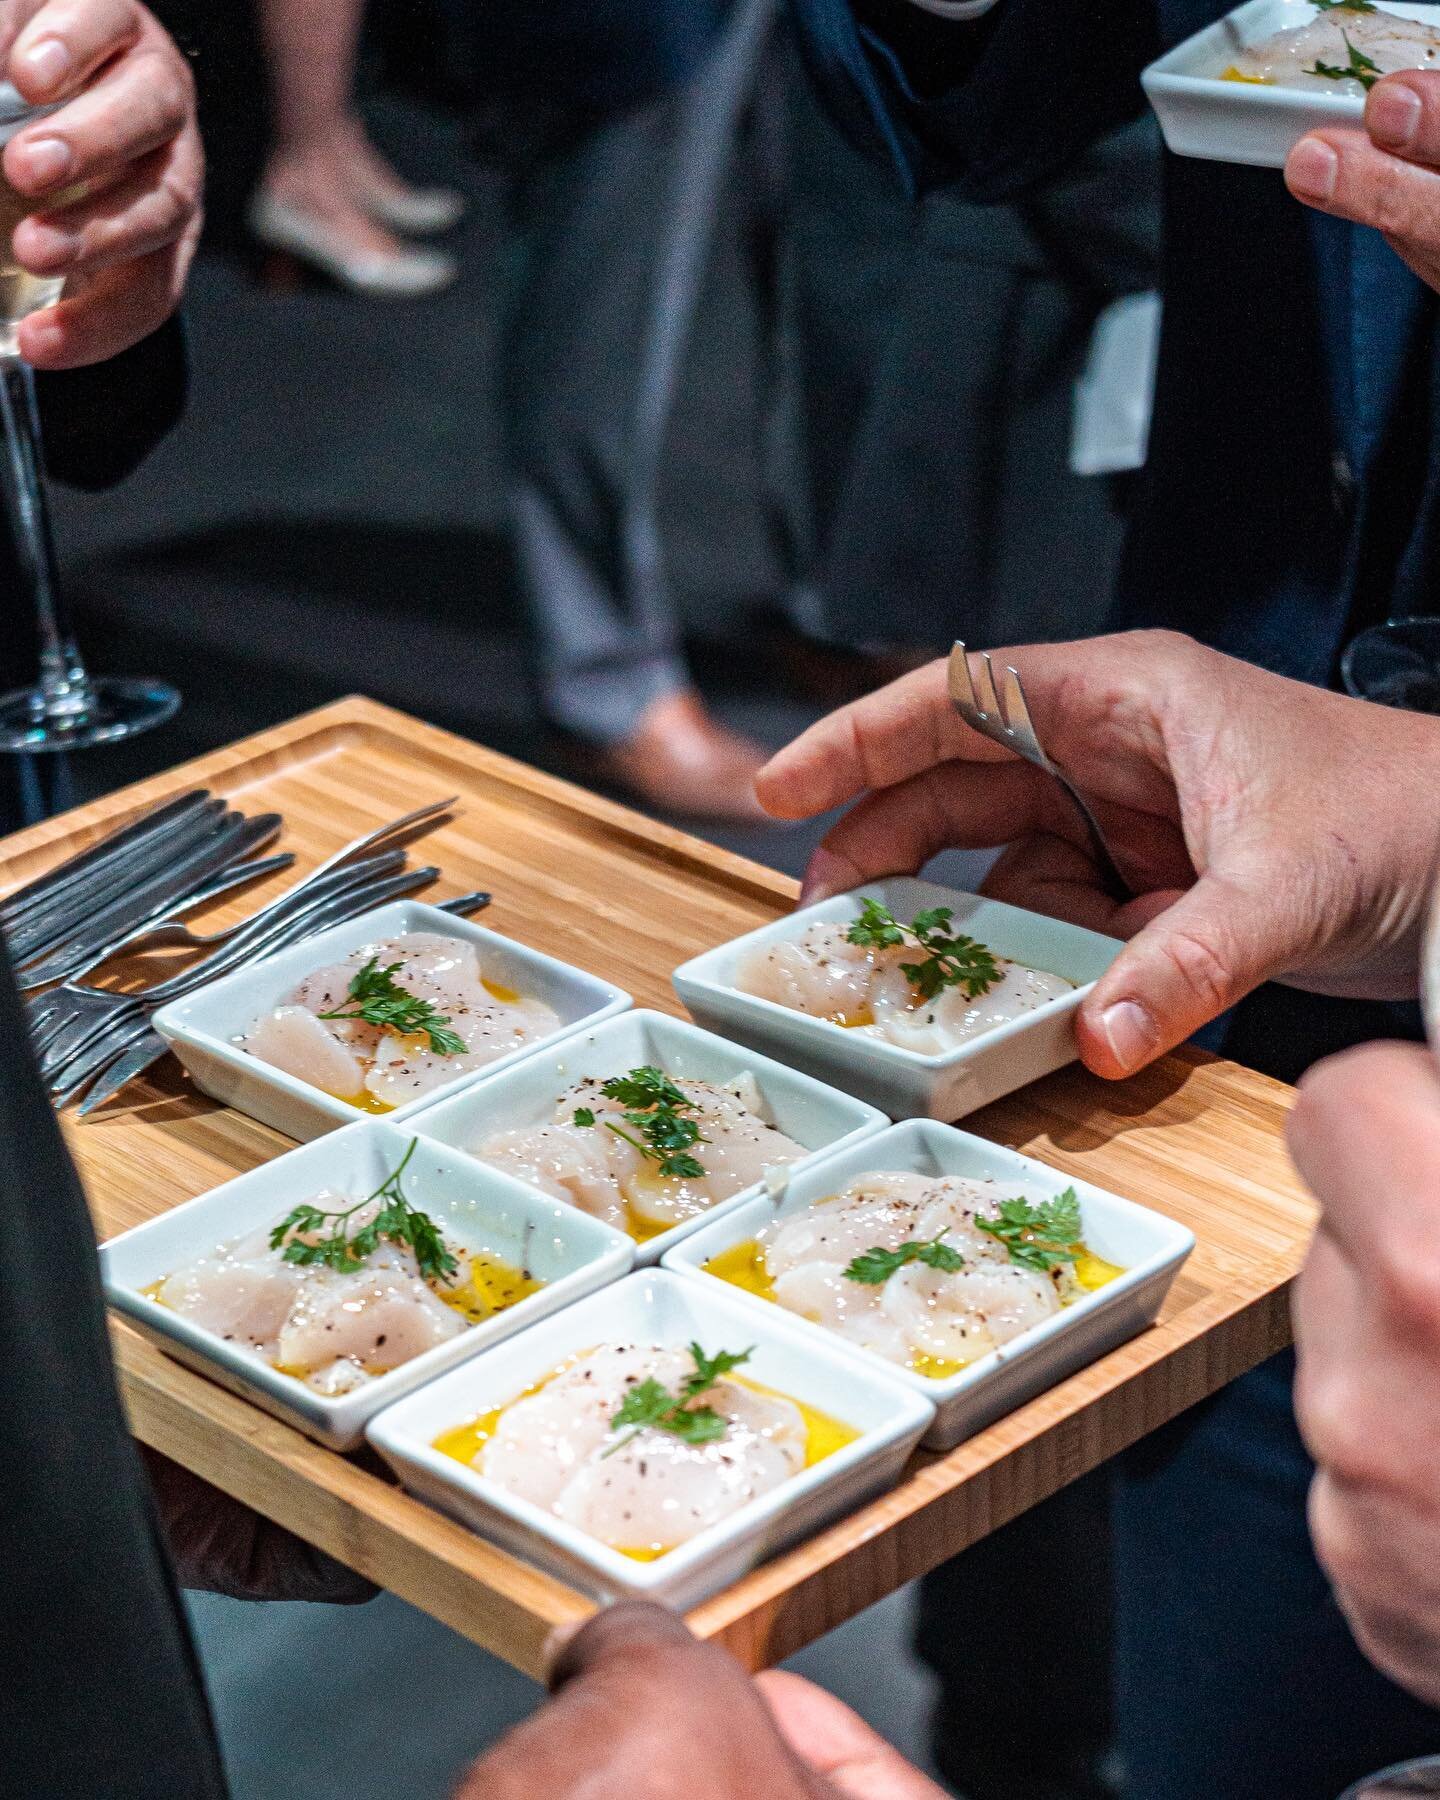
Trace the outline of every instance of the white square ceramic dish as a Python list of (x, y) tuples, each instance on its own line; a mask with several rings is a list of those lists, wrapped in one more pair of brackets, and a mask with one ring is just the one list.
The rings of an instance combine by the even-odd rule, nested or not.
[(520, 993), (547, 1002), (562, 1019), (561, 1031), (523, 1047), (385, 1116), (406, 1118), (416, 1107), (512, 1066), (581, 1026), (590, 1025), (629, 1009), (631, 997), (611, 984), (464, 919), (414, 901), (400, 901), (340, 925), (218, 981), (160, 1010), (153, 1022), (203, 1092), (303, 1142), (365, 1117), (365, 1111), (249, 1054), (234, 1041), (274, 1007), (310, 972), (372, 941), (413, 933), (436, 933), (476, 944), (484, 972)]
[[(1335, 126), (1360, 126), (1365, 106), (1361, 96), (1220, 80), (1223, 71), (1247, 48), (1279, 31), (1306, 25), (1318, 16), (1310, 0), (1248, 0), (1245, 4), (1184, 42), (1146, 69), (1141, 82), (1160, 122), (1169, 149), (1184, 156), (1278, 169), (1282, 168), (1295, 144), (1311, 130)], [(1440, 7), (1380, 0), (1387, 12), (1440, 25)]]
[(251, 1352), (194, 1324), (141, 1291), (192, 1260), (282, 1217), (326, 1187), (371, 1194), (400, 1163), (415, 1134), (378, 1118), (363, 1122), (281, 1157), (113, 1239), (99, 1251), (107, 1300), (162, 1349), (334, 1449), (355, 1448), (371, 1415), (425, 1381), (626, 1273), (634, 1260), (631, 1240), (446, 1146), (419, 1141), (405, 1171), (406, 1194), (469, 1248), (528, 1269), (545, 1285), (518, 1304), (344, 1396), (325, 1397)]
[(778, 1218), (792, 1217), (867, 1172), (900, 1171), (936, 1176), (950, 1174), (997, 1182), (997, 1199), (1022, 1196), (1038, 1204), (1073, 1186), (1081, 1202), (1085, 1244), (1101, 1257), (1124, 1268), (1125, 1273), (952, 1377), (935, 1381), (864, 1350), (853, 1351), (889, 1371), (935, 1404), (938, 1414), (924, 1441), (929, 1448), (947, 1450), (1150, 1326), (1195, 1240), (1192, 1233), (1166, 1216), (1066, 1176), (1020, 1154), (931, 1120), (899, 1124), (858, 1146), (810, 1165), (776, 1201), (762, 1196), (693, 1235), (665, 1256), (665, 1267), (683, 1277), (732, 1294), (761, 1314), (780, 1313), (820, 1340), (835, 1344), (835, 1334), (758, 1296), (748, 1294), (704, 1270), (708, 1260), (755, 1235)]
[[(722, 1084), (748, 1072), (755, 1077), (768, 1107), (770, 1123), (814, 1153), (827, 1155), (882, 1130), (890, 1122), (881, 1111), (768, 1058), (745, 1050), (687, 1022), (643, 1009), (613, 1018), (591, 1030), (579, 1031), (515, 1068), (410, 1115), (408, 1122), (417, 1133), (478, 1155), (481, 1141), (493, 1131), (550, 1122), (556, 1098), (580, 1079), (614, 1077), (642, 1065), (657, 1066), (672, 1077)], [(664, 1252), (696, 1230), (741, 1205), (760, 1191), (758, 1183), (707, 1212), (637, 1245), (637, 1263), (642, 1267), (659, 1261)], [(780, 1183), (810, 1164), (811, 1156), (776, 1171)]]
[[(934, 1416), (930, 1403), (870, 1360), (846, 1356), (800, 1332), (782, 1315), (760, 1317), (714, 1283), (706, 1286), (652, 1269), (607, 1288), (411, 1396), (373, 1419), (366, 1434), (410, 1490), (499, 1544), (602, 1600), (639, 1595), (680, 1608), (692, 1606), (745, 1574), (759, 1562), (891, 1486)], [(691, 1540), (651, 1562), (636, 1562), (432, 1448), (435, 1437), (518, 1397), (572, 1354), (608, 1343), (651, 1342), (682, 1347), (697, 1339), (707, 1351), (755, 1346), (744, 1375), (815, 1407), (862, 1431), (858, 1439)]]
[[(1087, 930), (998, 902), (911, 878), (891, 878), (821, 902), (695, 958), (677, 969), (673, 978), (677, 993), (699, 1023), (747, 1046), (768, 1053), (873, 1104), (894, 1118), (923, 1116), (952, 1121), (1074, 1060), (1074, 1015), (1088, 991), (1120, 951), (1120, 943)], [(741, 957), (751, 949), (798, 936), (812, 922), (846, 921), (858, 916), (864, 898), (879, 900), (907, 923), (922, 909), (944, 904), (954, 910), (954, 929), (980, 940), (1001, 956), (1059, 975), (1077, 984), (1074, 991), (942, 1055), (923, 1055), (735, 989), (733, 982)]]

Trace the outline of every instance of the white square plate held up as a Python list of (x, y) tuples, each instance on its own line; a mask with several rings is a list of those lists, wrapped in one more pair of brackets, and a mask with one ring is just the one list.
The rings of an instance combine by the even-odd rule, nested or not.
[[(1118, 954), (1121, 944), (1099, 934), (1022, 909), (913, 878), (891, 878), (818, 903), (689, 961), (674, 972), (676, 992), (699, 1023), (736, 1041), (800, 1067), (821, 1080), (868, 1101), (895, 1118), (923, 1116), (952, 1121), (1075, 1060), (1074, 1016), (1090, 988)], [(736, 989), (733, 980), (742, 957), (750, 950), (798, 937), (809, 924), (857, 919), (865, 898), (880, 901), (905, 923), (927, 907), (951, 906), (954, 930), (977, 939), (999, 955), (1075, 982), (1074, 990), (946, 1053), (928, 1056)]]
[[(1160, 122), (1168, 148), (1180, 155), (1275, 169), (1282, 169), (1296, 143), (1312, 130), (1338, 126), (1360, 127), (1364, 111), (1363, 95), (1222, 80), (1223, 72), (1248, 48), (1278, 32), (1305, 26), (1319, 16), (1310, 0), (1249, 0), (1181, 44), (1146, 70), (1141, 82)], [(1440, 7), (1380, 0), (1384, 11), (1440, 26)]]
[[(557, 1098), (581, 1079), (615, 1077), (641, 1066), (657, 1067), (670, 1076), (722, 1085), (746, 1074), (754, 1076), (767, 1108), (768, 1122), (813, 1153), (827, 1155), (882, 1130), (889, 1120), (875, 1108), (683, 1021), (650, 1011), (634, 1011), (576, 1033), (511, 1070), (410, 1115), (415, 1131), (479, 1156), (482, 1143), (494, 1131), (551, 1123)], [(642, 1242), (636, 1251), (639, 1265), (657, 1263), (666, 1250), (698, 1228), (736, 1208), (760, 1190), (757, 1184), (687, 1221)], [(775, 1179), (782, 1183), (815, 1159), (811, 1156), (777, 1168)]]
[(631, 997), (611, 984), (464, 919), (414, 901), (400, 901), (336, 926), (256, 964), (237, 971), (160, 1010), (152, 1021), (203, 1092), (303, 1142), (367, 1116), (361, 1109), (255, 1057), (235, 1041), (284, 1000), (307, 974), (368, 944), (414, 933), (432, 933), (475, 944), (485, 976), (552, 1007), (561, 1019), (560, 1029), (397, 1109), (387, 1117), (404, 1118), (419, 1106), (513, 1065), (576, 1029), (627, 1010)]
[[(928, 1401), (871, 1361), (847, 1356), (799, 1331), (782, 1315), (764, 1318), (726, 1293), (652, 1269), (637, 1273), (453, 1372), (373, 1419), (366, 1435), (410, 1490), (495, 1542), (602, 1600), (641, 1595), (680, 1608), (690, 1607), (743, 1576), (758, 1563), (892, 1486), (934, 1414)], [(432, 1447), (438, 1436), (521, 1396), (574, 1354), (609, 1344), (655, 1343), (684, 1348), (696, 1340), (709, 1353), (755, 1347), (742, 1375), (841, 1420), (862, 1433), (856, 1440), (743, 1506), (740, 1511), (652, 1561), (639, 1561), (611, 1548)]]
[(334, 1449), (355, 1448), (370, 1416), (419, 1384), (628, 1272), (634, 1256), (630, 1239), (447, 1147), (419, 1141), (404, 1172), (406, 1196), (466, 1248), (526, 1269), (544, 1285), (524, 1300), (346, 1395), (325, 1396), (276, 1368), (259, 1355), (195, 1324), (143, 1292), (181, 1267), (284, 1217), (325, 1189), (361, 1198), (375, 1191), (400, 1164), (415, 1135), (387, 1121), (370, 1119), (278, 1158), (109, 1241), (100, 1249), (102, 1275), (109, 1303), (164, 1350)]
[[(1126, 1272), (949, 1378), (933, 1380), (865, 1350), (846, 1346), (896, 1374), (937, 1406), (937, 1417), (924, 1442), (932, 1449), (948, 1449), (1121, 1344), (1153, 1322), (1178, 1271), (1196, 1242), (1192, 1232), (1163, 1215), (1065, 1176), (1047, 1166), (972, 1135), (931, 1121), (911, 1121), (809, 1166), (776, 1201), (761, 1197), (695, 1234), (667, 1255), (664, 1265), (684, 1277), (727, 1290), (762, 1312), (784, 1311), (774, 1302), (740, 1291), (705, 1270), (706, 1262), (779, 1221), (803, 1212), (861, 1176), (879, 1171), (958, 1176), (994, 1183), (996, 1200), (1023, 1197), (1038, 1204), (1073, 1186), (1081, 1203), (1084, 1242), (1095, 1254)], [(798, 1319), (801, 1329), (833, 1344), (836, 1336), (817, 1323)]]

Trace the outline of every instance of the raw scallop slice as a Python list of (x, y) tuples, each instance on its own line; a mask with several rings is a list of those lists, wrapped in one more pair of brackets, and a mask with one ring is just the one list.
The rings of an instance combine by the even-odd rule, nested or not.
[(987, 1264), (948, 1274), (921, 1264), (912, 1264), (891, 1277), (883, 1289), (882, 1308), (918, 1352), (945, 1361), (970, 1362), (1058, 1312), (1060, 1303), (1053, 1284), (1040, 1274), (1009, 1264)]
[(271, 1353), (302, 1285), (301, 1271), (270, 1256), (242, 1257), (223, 1252), (202, 1258), (167, 1277), (157, 1294), (163, 1304), (229, 1342), (238, 1342), (265, 1353)]
[(349, 1275), (326, 1270), (312, 1275), (279, 1335), (275, 1360), (282, 1368), (311, 1371), (343, 1358), (370, 1373), (378, 1373), (396, 1367), (460, 1334), (467, 1326), (461, 1314), (441, 1301), (424, 1280), (396, 1262), (390, 1264), (377, 1257), (365, 1269)]
[(1378, 9), (1371, 14), (1344, 9), (1342, 18), (1328, 13), (1300, 27), (1276, 33), (1234, 58), (1231, 65), (1241, 77), (1271, 85), (1364, 95), (1364, 86), (1356, 79), (1337, 80), (1314, 73), (1317, 63), (1345, 69), (1350, 66), (1350, 45), (1373, 61), (1382, 73), (1440, 67), (1440, 33), (1428, 22), (1409, 19)]
[(354, 1053), (348, 1048), (306, 1007), (286, 1004), (260, 1020), (250, 1033), (241, 1040), (243, 1047), (258, 1058), (332, 1095), (351, 1100), (364, 1091), (366, 1072)]
[(915, 989), (900, 967), (878, 973), (871, 996), (875, 1021), (872, 1034), (922, 1055), (939, 1055), (1042, 1006), (1074, 989), (1064, 978), (1020, 964), (1001, 961), (1001, 979), (978, 999), (971, 1000), (958, 985), (947, 988), (932, 1000), (915, 1004)]
[(910, 1360), (911, 1346), (901, 1329), (885, 1315), (881, 1305), (883, 1286), (853, 1282), (844, 1275), (846, 1264), (813, 1260), (776, 1278), (773, 1292), (778, 1303), (790, 1311), (825, 1327), (849, 1341), (903, 1365)]
[(814, 923), (797, 938), (763, 945), (749, 952), (736, 967), (735, 987), (815, 1017), (858, 1023), (868, 1019), (871, 989), (876, 966), (876, 953), (848, 941), (848, 924)]
[(694, 1367), (686, 1352), (653, 1346), (603, 1346), (554, 1376), (535, 1393), (518, 1400), (503, 1410), (494, 1434), (477, 1459), (480, 1471), (510, 1492), (546, 1508), (552, 1507), (577, 1467), (612, 1436), (611, 1421), (630, 1389), (649, 1376), (674, 1391)]
[(730, 1421), (725, 1437), (709, 1444), (691, 1445), (653, 1426), (619, 1438), (619, 1447), (607, 1455), (591, 1454), (570, 1477), (552, 1507), (560, 1518), (616, 1549), (670, 1549), (729, 1516), (759, 1495), (770, 1491), (804, 1467), (807, 1438), (804, 1417), (792, 1402), (721, 1380), (706, 1394), (704, 1402)]
[(628, 1223), (625, 1205), (619, 1191), (606, 1141), (593, 1130), (563, 1124), (494, 1132), (477, 1151), (489, 1163), (558, 1200), (573, 1204), (608, 1224), (624, 1229)]
[(766, 1262), (773, 1278), (816, 1261), (838, 1263), (842, 1268), (864, 1251), (874, 1248), (893, 1250), (918, 1236), (919, 1221), (933, 1198), (934, 1180), (920, 1175), (884, 1172), (860, 1177), (838, 1194), (782, 1222), (766, 1250)]

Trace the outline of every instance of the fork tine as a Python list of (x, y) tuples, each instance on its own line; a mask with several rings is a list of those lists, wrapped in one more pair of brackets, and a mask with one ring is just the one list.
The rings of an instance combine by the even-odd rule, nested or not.
[(1018, 671), (1014, 667), (1006, 666), (1003, 683), (1006, 724), (1011, 733), (1028, 741), (1028, 748), (1036, 754), (1043, 756), (1043, 751), (1034, 728)]
[(951, 701), (968, 721), (974, 725), (983, 715), (977, 702), (969, 666), (967, 648), (963, 641), (956, 640), (951, 651), (948, 668), (948, 682)]
[(992, 663), (989, 653), (982, 653), (979, 687), (982, 709), (999, 726), (1008, 729), (1007, 721), (1001, 707), (996, 690)]

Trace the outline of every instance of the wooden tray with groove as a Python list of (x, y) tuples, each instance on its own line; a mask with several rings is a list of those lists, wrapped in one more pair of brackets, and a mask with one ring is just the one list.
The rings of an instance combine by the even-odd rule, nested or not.
[[(1072, 1068), (966, 1120), (967, 1126), (1186, 1222), (1200, 1240), (1156, 1327), (945, 1456), (918, 1456), (900, 1486), (697, 1608), (690, 1622), (755, 1669), (779, 1660), (1000, 1525), (1222, 1386), (1289, 1342), (1288, 1285), (1298, 1270), (1314, 1219), (1281, 1142), (1290, 1090), (1231, 1064), (1186, 1053), (1119, 1087)], [(446, 872), (433, 897), (485, 886), (496, 896), (486, 924), (620, 983), (640, 1004), (678, 1011), (668, 978), (675, 964), (792, 907), (796, 884), (780, 875), (366, 699), (346, 699), (15, 836), (0, 846), (0, 891), (14, 887), (160, 797), (204, 784), (251, 811), (278, 809), (286, 818), (285, 842), (308, 867), (353, 836), (429, 800), (459, 794), (459, 815), (421, 847)], [(407, 1497), (371, 1458), (337, 1456), (165, 1356), (117, 1323), (115, 1344), (134, 1431), (145, 1441), (532, 1674), (550, 1629), (589, 1612), (589, 1601)], [(102, 1238), (192, 1197), (288, 1148), (278, 1134), (195, 1094), (172, 1063), (82, 1124), (65, 1120)], [(204, 916), (218, 924), (269, 898), (269, 886)]]

